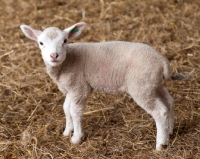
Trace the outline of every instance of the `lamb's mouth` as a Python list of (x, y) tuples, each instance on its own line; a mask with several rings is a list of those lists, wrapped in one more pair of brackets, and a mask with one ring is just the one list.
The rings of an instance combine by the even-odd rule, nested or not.
[(50, 63), (52, 66), (56, 66), (61, 64), (61, 61), (56, 61), (58, 60), (54, 61), (56, 60), (52, 61), (50, 61)]
[(57, 60), (53, 60), (49, 62), (56, 63), (61, 62)]

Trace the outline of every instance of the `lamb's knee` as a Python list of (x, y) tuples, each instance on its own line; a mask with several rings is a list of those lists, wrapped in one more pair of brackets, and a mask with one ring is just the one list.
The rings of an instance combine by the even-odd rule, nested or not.
[(167, 129), (169, 128), (169, 124), (170, 112), (169, 108), (164, 105), (160, 100), (157, 100), (156, 102), (156, 106), (154, 110), (152, 111), (152, 115), (156, 122), (157, 128), (163, 129)]
[(169, 116), (169, 110), (167, 109), (164, 109), (160, 110), (154, 110), (154, 112), (152, 114), (153, 118), (157, 121), (157, 120), (161, 121), (167, 119)]
[(76, 118), (82, 116), (83, 111), (83, 107), (85, 106), (73, 104), (72, 105), (70, 108), (70, 114), (72, 118)]

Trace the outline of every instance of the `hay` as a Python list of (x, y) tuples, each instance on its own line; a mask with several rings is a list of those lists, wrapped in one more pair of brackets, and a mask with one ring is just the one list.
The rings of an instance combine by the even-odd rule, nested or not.
[[(200, 110), (199, 106), (200, 98), (199, 94), (200, 80), (200, 66), (199, 62), (200, 58), (199, 52), (200, 46), (200, 0), (162, 0), (164, 1), (154, 0), (150, 1), (146, 0), (128, 0), (124, 1), (114, 0), (102, 0), (98, 1), (86, 0), (50, 0), (46, 1), (34, 0), (1, 0), (0, 11), (1, 18), (0, 23), (0, 104), (0, 159), (45, 159), (82, 158), (86, 159), (93, 158), (100, 158), (104, 159), (113, 158), (171, 158), (200, 158)], [(160, 153), (155, 151), (155, 144), (156, 130), (154, 121), (147, 113), (135, 104), (131, 98), (127, 95), (92, 94), (89, 99), (83, 120), (84, 129), (87, 135), (87, 139), (80, 145), (71, 145), (68, 138), (62, 136), (65, 123), (65, 119), (62, 107), (64, 96), (60, 93), (55, 85), (45, 72), (45, 68), (40, 54), (36, 44), (24, 37), (18, 26), (23, 23), (29, 25), (40, 30), (50, 26), (56, 26), (63, 29), (79, 21), (84, 21), (88, 24), (82, 35), (73, 41), (83, 41), (94, 42), (114, 40), (122, 40), (147, 43), (155, 48), (169, 59), (175, 76), (174, 80), (165, 83), (175, 100), (175, 114), (176, 112), (174, 133), (171, 137), (169, 146), (167, 150)]]

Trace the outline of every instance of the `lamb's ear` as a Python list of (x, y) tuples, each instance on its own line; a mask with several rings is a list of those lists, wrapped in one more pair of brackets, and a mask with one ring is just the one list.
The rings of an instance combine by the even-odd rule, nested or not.
[(39, 40), (38, 39), (38, 37), (42, 32), (40, 30), (36, 30), (27, 25), (21, 25), (20, 27), (22, 31), (25, 35), (27, 37), (35, 41)]
[(82, 31), (86, 25), (86, 23), (84, 22), (79, 22), (81, 23), (77, 23), (70, 27), (64, 30), (64, 31), (68, 33), (67, 35), (69, 36), (66, 38), (70, 39), (74, 38), (80, 35)]

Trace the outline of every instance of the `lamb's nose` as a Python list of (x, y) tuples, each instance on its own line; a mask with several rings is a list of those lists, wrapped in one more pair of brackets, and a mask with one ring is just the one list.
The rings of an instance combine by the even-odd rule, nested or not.
[(59, 55), (56, 53), (54, 53), (50, 55), (51, 58), (56, 59), (57, 59)]

